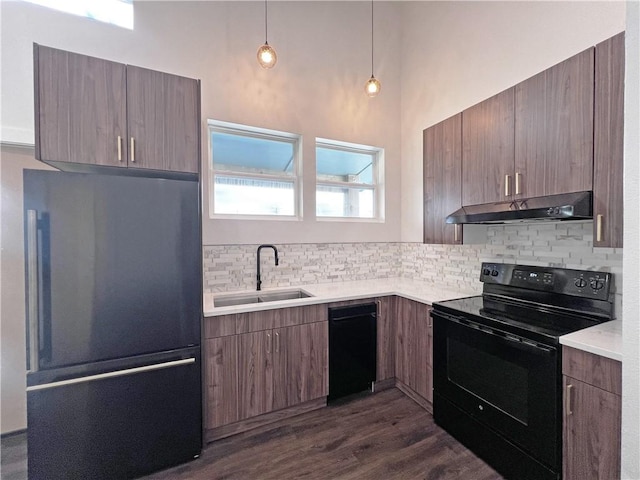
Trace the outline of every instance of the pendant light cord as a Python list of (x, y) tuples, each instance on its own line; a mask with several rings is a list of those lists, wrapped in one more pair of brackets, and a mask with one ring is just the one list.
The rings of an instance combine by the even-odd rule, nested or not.
[(372, 76), (373, 78), (374, 64), (374, 27), (373, 6), (373, 1), (375, 0), (371, 0), (371, 64)]
[(267, 0), (265, 0), (265, 44), (268, 44), (268, 30), (267, 13)]

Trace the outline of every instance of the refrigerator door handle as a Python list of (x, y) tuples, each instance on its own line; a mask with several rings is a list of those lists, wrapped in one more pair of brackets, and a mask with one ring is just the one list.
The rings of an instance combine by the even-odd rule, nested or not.
[(27, 286), (28, 290), (27, 295), (28, 332), (29, 344), (28, 372), (36, 372), (39, 368), (39, 299), (38, 264), (37, 217), (37, 211), (29, 209), (27, 213)]
[(195, 356), (189, 358), (183, 359), (148, 365), (126, 369), (112, 371), (100, 374), (92, 375), (54, 382), (38, 385), (28, 386), (26, 390), (28, 392), (65, 386), (82, 383), (109, 378), (125, 376), (162, 369), (191, 364), (196, 362)]

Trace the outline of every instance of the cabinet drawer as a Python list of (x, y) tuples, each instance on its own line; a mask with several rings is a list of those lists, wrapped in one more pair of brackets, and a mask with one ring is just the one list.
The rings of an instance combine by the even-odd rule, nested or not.
[(236, 314), (229, 315), (225, 315), (212, 317), (205, 317), (204, 322), (204, 336), (208, 339), (232, 335), (236, 334)]
[(327, 308), (326, 304), (315, 305), (267, 310), (237, 314), (236, 333), (246, 333), (302, 324), (317, 322), (322, 321), (327, 321)]
[(564, 375), (577, 379), (594, 386), (621, 396), (622, 382), (621, 362), (570, 347), (563, 347), (562, 371)]

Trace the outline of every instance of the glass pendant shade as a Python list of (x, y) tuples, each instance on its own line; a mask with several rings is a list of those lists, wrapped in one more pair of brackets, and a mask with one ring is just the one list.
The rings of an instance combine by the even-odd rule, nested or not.
[(266, 42), (261, 46), (260, 46), (257, 52), (257, 58), (259, 63), (262, 68), (267, 69), (274, 67), (277, 62), (277, 55), (275, 49)]
[(366, 82), (365, 89), (365, 91), (369, 97), (374, 97), (379, 93), (381, 89), (381, 85), (379, 81), (372, 75), (370, 79)]

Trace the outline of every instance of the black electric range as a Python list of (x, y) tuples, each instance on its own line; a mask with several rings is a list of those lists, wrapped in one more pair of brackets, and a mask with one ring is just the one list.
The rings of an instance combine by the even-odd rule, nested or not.
[(611, 273), (535, 266), (483, 263), (480, 278), (483, 284), (483, 295), (434, 303), (432, 314), (434, 321), (434, 417), (435, 421), (508, 478), (529, 479), (560, 479), (562, 469), (562, 353), (559, 343), (560, 336), (613, 319), (613, 278)]

